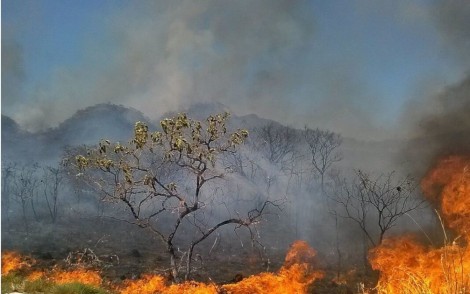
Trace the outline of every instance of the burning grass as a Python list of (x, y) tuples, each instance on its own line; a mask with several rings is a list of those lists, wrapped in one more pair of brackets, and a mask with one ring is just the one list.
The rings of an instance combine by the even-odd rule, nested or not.
[(237, 283), (233, 284), (224, 285), (223, 288), (228, 293), (238, 294), (263, 293), (306, 293), (309, 286), (316, 280), (323, 277), (323, 273), (313, 268), (316, 251), (308, 246), (305, 241), (295, 241), (286, 256), (284, 264), (278, 273), (263, 273), (249, 277)]
[(314, 249), (310, 248), (306, 242), (302, 241), (296, 241), (291, 247), (287, 255), (283, 266), (278, 273), (262, 273), (251, 276), (236, 283), (219, 286), (213, 283), (205, 284), (192, 281), (174, 285), (167, 286), (165, 278), (159, 275), (147, 275), (138, 281), (127, 282), (125, 287), (120, 290), (121, 294), (141, 293), (145, 294), (162, 293), (174, 294), (181, 293), (189, 293), (205, 294), (218, 293), (238, 294), (273, 293), (307, 293), (307, 288), (317, 279), (322, 277), (323, 273), (313, 268), (316, 253)]
[(16, 252), (7, 251), (2, 253), (2, 293), (8, 293), (18, 291), (28, 293), (51, 293), (55, 294), (80, 293), (108, 293), (104, 290), (99, 288), (102, 283), (102, 278), (98, 272), (91, 270), (82, 268), (78, 268), (70, 270), (62, 270), (55, 268), (51, 271), (32, 269), (32, 265), (36, 263), (34, 259), (23, 256)]
[(19, 254), (5, 253), (3, 258), (14, 261), (13, 265), (8, 264), (9, 272), (2, 277), (2, 293), (15, 290), (33, 293), (109, 293), (132, 294), (136, 293), (145, 294), (163, 293), (170, 294), (210, 294), (225, 293), (229, 294), (276, 293), (306, 293), (309, 286), (316, 280), (323, 277), (323, 273), (314, 268), (316, 252), (303, 241), (296, 241), (291, 247), (285, 259), (284, 266), (276, 273), (262, 273), (251, 276), (236, 283), (222, 285), (189, 281), (179, 284), (171, 284), (164, 276), (146, 274), (140, 279), (132, 281), (125, 281), (122, 285), (113, 287), (114, 290), (105, 290), (98, 288), (104, 284), (99, 272), (83, 268), (76, 268), (64, 271), (56, 268), (49, 272), (41, 270), (18, 271), (23, 263), (23, 258)]
[(373, 268), (380, 271), (380, 279), (377, 288), (379, 293), (468, 293), (470, 290), (470, 255), (467, 248), (456, 244), (444, 246), (440, 248), (429, 248), (420, 244), (410, 237), (402, 237), (400, 238), (387, 240), (380, 246), (371, 252), (371, 263)]
[(9, 251), (4, 251), (6, 252), (2, 252), (1, 261), (1, 272), (2, 276), (25, 267), (28, 267), (32, 264), (19, 254), (20, 253)]
[(66, 284), (75, 282), (87, 285), (96, 286), (100, 286), (102, 283), (102, 279), (99, 273), (95, 271), (79, 268), (78, 269), (70, 270), (71, 271), (54, 270), (49, 277), (51, 281), (57, 284)]
[(147, 294), (162, 293), (173, 294), (171, 293), (177, 294), (181, 293), (208, 294), (214, 293), (215, 294), (219, 293), (218, 288), (215, 284), (207, 284), (195, 282), (186, 282), (181, 284), (169, 285), (168, 287), (166, 279), (162, 276), (158, 275), (154, 275), (146, 274), (141, 279), (134, 281), (127, 282), (125, 287), (119, 290), (119, 294), (131, 294), (136, 293)]
[(445, 244), (439, 248), (427, 247), (418, 243), (411, 237), (404, 237), (386, 240), (378, 247), (371, 251), (370, 260), (372, 267), (380, 272), (380, 277), (377, 287), (378, 293), (437, 293), (441, 294), (462, 293), (470, 293), (470, 251), (468, 245), (470, 241), (470, 158), (454, 156), (442, 161), (433, 168), (422, 181), (422, 187), (425, 194), (440, 208), (444, 224), (456, 231), (459, 235), (453, 240), (445, 240)]

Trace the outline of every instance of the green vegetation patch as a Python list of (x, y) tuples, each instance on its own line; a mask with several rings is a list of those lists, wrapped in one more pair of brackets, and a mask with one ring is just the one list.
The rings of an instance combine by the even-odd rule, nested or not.
[(110, 292), (103, 289), (79, 283), (70, 283), (58, 285), (45, 279), (38, 279), (33, 281), (29, 281), (23, 276), (15, 272), (13, 272), (1, 277), (1, 294), (7, 294), (16, 291), (24, 293), (32, 293), (65, 294), (109, 294)]

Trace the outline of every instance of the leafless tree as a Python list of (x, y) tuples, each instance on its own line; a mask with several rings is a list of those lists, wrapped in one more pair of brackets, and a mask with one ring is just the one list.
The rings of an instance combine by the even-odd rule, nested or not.
[(252, 140), (255, 149), (260, 152), (272, 163), (282, 163), (289, 155), (293, 156), (296, 150), (299, 140), (298, 134), (295, 129), (272, 122), (271, 123), (253, 130), (254, 136)]
[(19, 166), (13, 170), (14, 175), (13, 177), (12, 190), (12, 194), (17, 203), (21, 205), (22, 214), (26, 232), (30, 231), (29, 230), (27, 207), (29, 203), (36, 219), (38, 218), (35, 207), (34, 202), (37, 192), (39, 181), (37, 173), (38, 165), (34, 164), (35, 165), (29, 165)]
[(227, 153), (223, 155), (221, 159), (223, 163), (229, 170), (231, 172), (237, 173), (244, 177), (248, 177), (246, 170), (248, 166), (249, 160), (249, 159), (241, 150), (238, 152), (227, 152)]
[(319, 174), (322, 193), (325, 193), (325, 176), (332, 166), (335, 163), (341, 160), (342, 156), (338, 149), (342, 142), (342, 139), (340, 135), (329, 131), (328, 130), (312, 129), (305, 127), (303, 134), (304, 138), (308, 145), (310, 153), (310, 161), (315, 171)]
[(59, 206), (59, 196), (62, 191), (64, 183), (64, 175), (63, 171), (60, 166), (56, 167), (47, 166), (43, 168), (43, 175), (41, 181), (41, 185), (43, 194), (49, 214), (52, 222), (55, 223), (57, 219)]
[(14, 179), (15, 174), (16, 164), (8, 162), (9, 163), (3, 163), (2, 166), (1, 178), (2, 178), (1, 195), (2, 217), (9, 221), (9, 215), (11, 208), (11, 199), (12, 187)]
[(404, 215), (419, 208), (423, 204), (423, 200), (415, 194), (416, 184), (410, 176), (399, 178), (396, 177), (394, 172), (379, 176), (374, 178), (368, 174), (358, 170), (354, 180), (350, 183), (343, 179), (337, 182), (336, 186), (338, 189), (333, 197), (339, 206), (337, 211), (338, 215), (351, 220), (356, 223), (372, 246), (376, 246), (381, 244), (385, 234), (396, 225), (398, 220)]
[[(179, 280), (180, 273), (184, 273), (184, 278), (189, 279), (194, 248), (221, 227), (232, 224), (237, 228), (246, 227), (254, 239), (253, 225), (260, 221), (271, 205), (277, 206), (275, 201), (267, 200), (246, 211), (246, 216), (242, 216), (240, 212), (226, 205), (223, 210), (216, 212), (214, 206), (216, 202), (223, 203), (223, 199), (217, 199), (216, 189), (218, 180), (226, 180), (228, 171), (220, 160), (221, 155), (237, 151), (237, 147), (243, 143), (248, 135), (246, 130), (227, 131), (226, 124), (228, 113), (208, 117), (205, 122), (193, 120), (182, 114), (161, 121), (162, 131), (149, 132), (147, 125), (141, 122), (135, 123), (134, 136), (129, 145), (113, 144), (108, 141), (102, 141), (98, 148), (76, 157), (76, 164), (79, 169), (79, 176), (83, 177), (101, 191), (103, 200), (120, 205), (128, 212), (129, 218), (118, 218), (155, 234), (165, 243), (170, 259), (171, 273), (173, 280)], [(220, 211), (226, 211), (225, 215)]]

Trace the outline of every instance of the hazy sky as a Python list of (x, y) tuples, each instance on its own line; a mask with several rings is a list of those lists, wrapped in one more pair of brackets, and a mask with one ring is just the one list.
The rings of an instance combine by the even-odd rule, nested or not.
[(298, 127), (305, 125), (331, 129), (344, 135), (368, 139), (382, 139), (408, 135), (410, 111), (405, 111), (409, 105), (423, 104), (423, 109), (434, 107), (426, 99), (464, 78), (470, 66), (470, 1), (402, 0), (395, 1), (355, 0), (320, 1), (268, 0), (161, 1), (31, 0), (2, 0), (2, 113), (10, 116), (28, 130), (38, 130), (55, 126), (81, 108), (104, 102), (109, 102), (134, 107), (152, 118), (189, 103), (201, 101), (220, 101), (240, 115), (252, 113)]

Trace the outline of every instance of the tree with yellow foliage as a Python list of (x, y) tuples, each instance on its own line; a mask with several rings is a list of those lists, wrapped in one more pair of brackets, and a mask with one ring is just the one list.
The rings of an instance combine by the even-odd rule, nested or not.
[(251, 232), (251, 226), (261, 219), (268, 206), (277, 204), (267, 200), (251, 210), (243, 217), (238, 213), (227, 208), (226, 216), (219, 212), (215, 213), (210, 198), (215, 196), (214, 190), (216, 181), (225, 177), (230, 170), (225, 167), (219, 159), (224, 154), (237, 152), (237, 147), (244, 143), (248, 136), (248, 131), (240, 129), (231, 132), (227, 130), (226, 123), (229, 117), (228, 113), (209, 116), (205, 121), (193, 120), (182, 114), (161, 121), (161, 131), (151, 132), (144, 122), (136, 122), (134, 130), (134, 135), (129, 144), (123, 145), (105, 140), (99, 143), (98, 147), (75, 157), (75, 165), (80, 170), (78, 174), (100, 191), (102, 199), (124, 207), (129, 217), (124, 220), (156, 235), (165, 243), (170, 260), (172, 278), (177, 282), (183, 273), (186, 280), (190, 277), (194, 248), (218, 229), (229, 224), (246, 228)]

